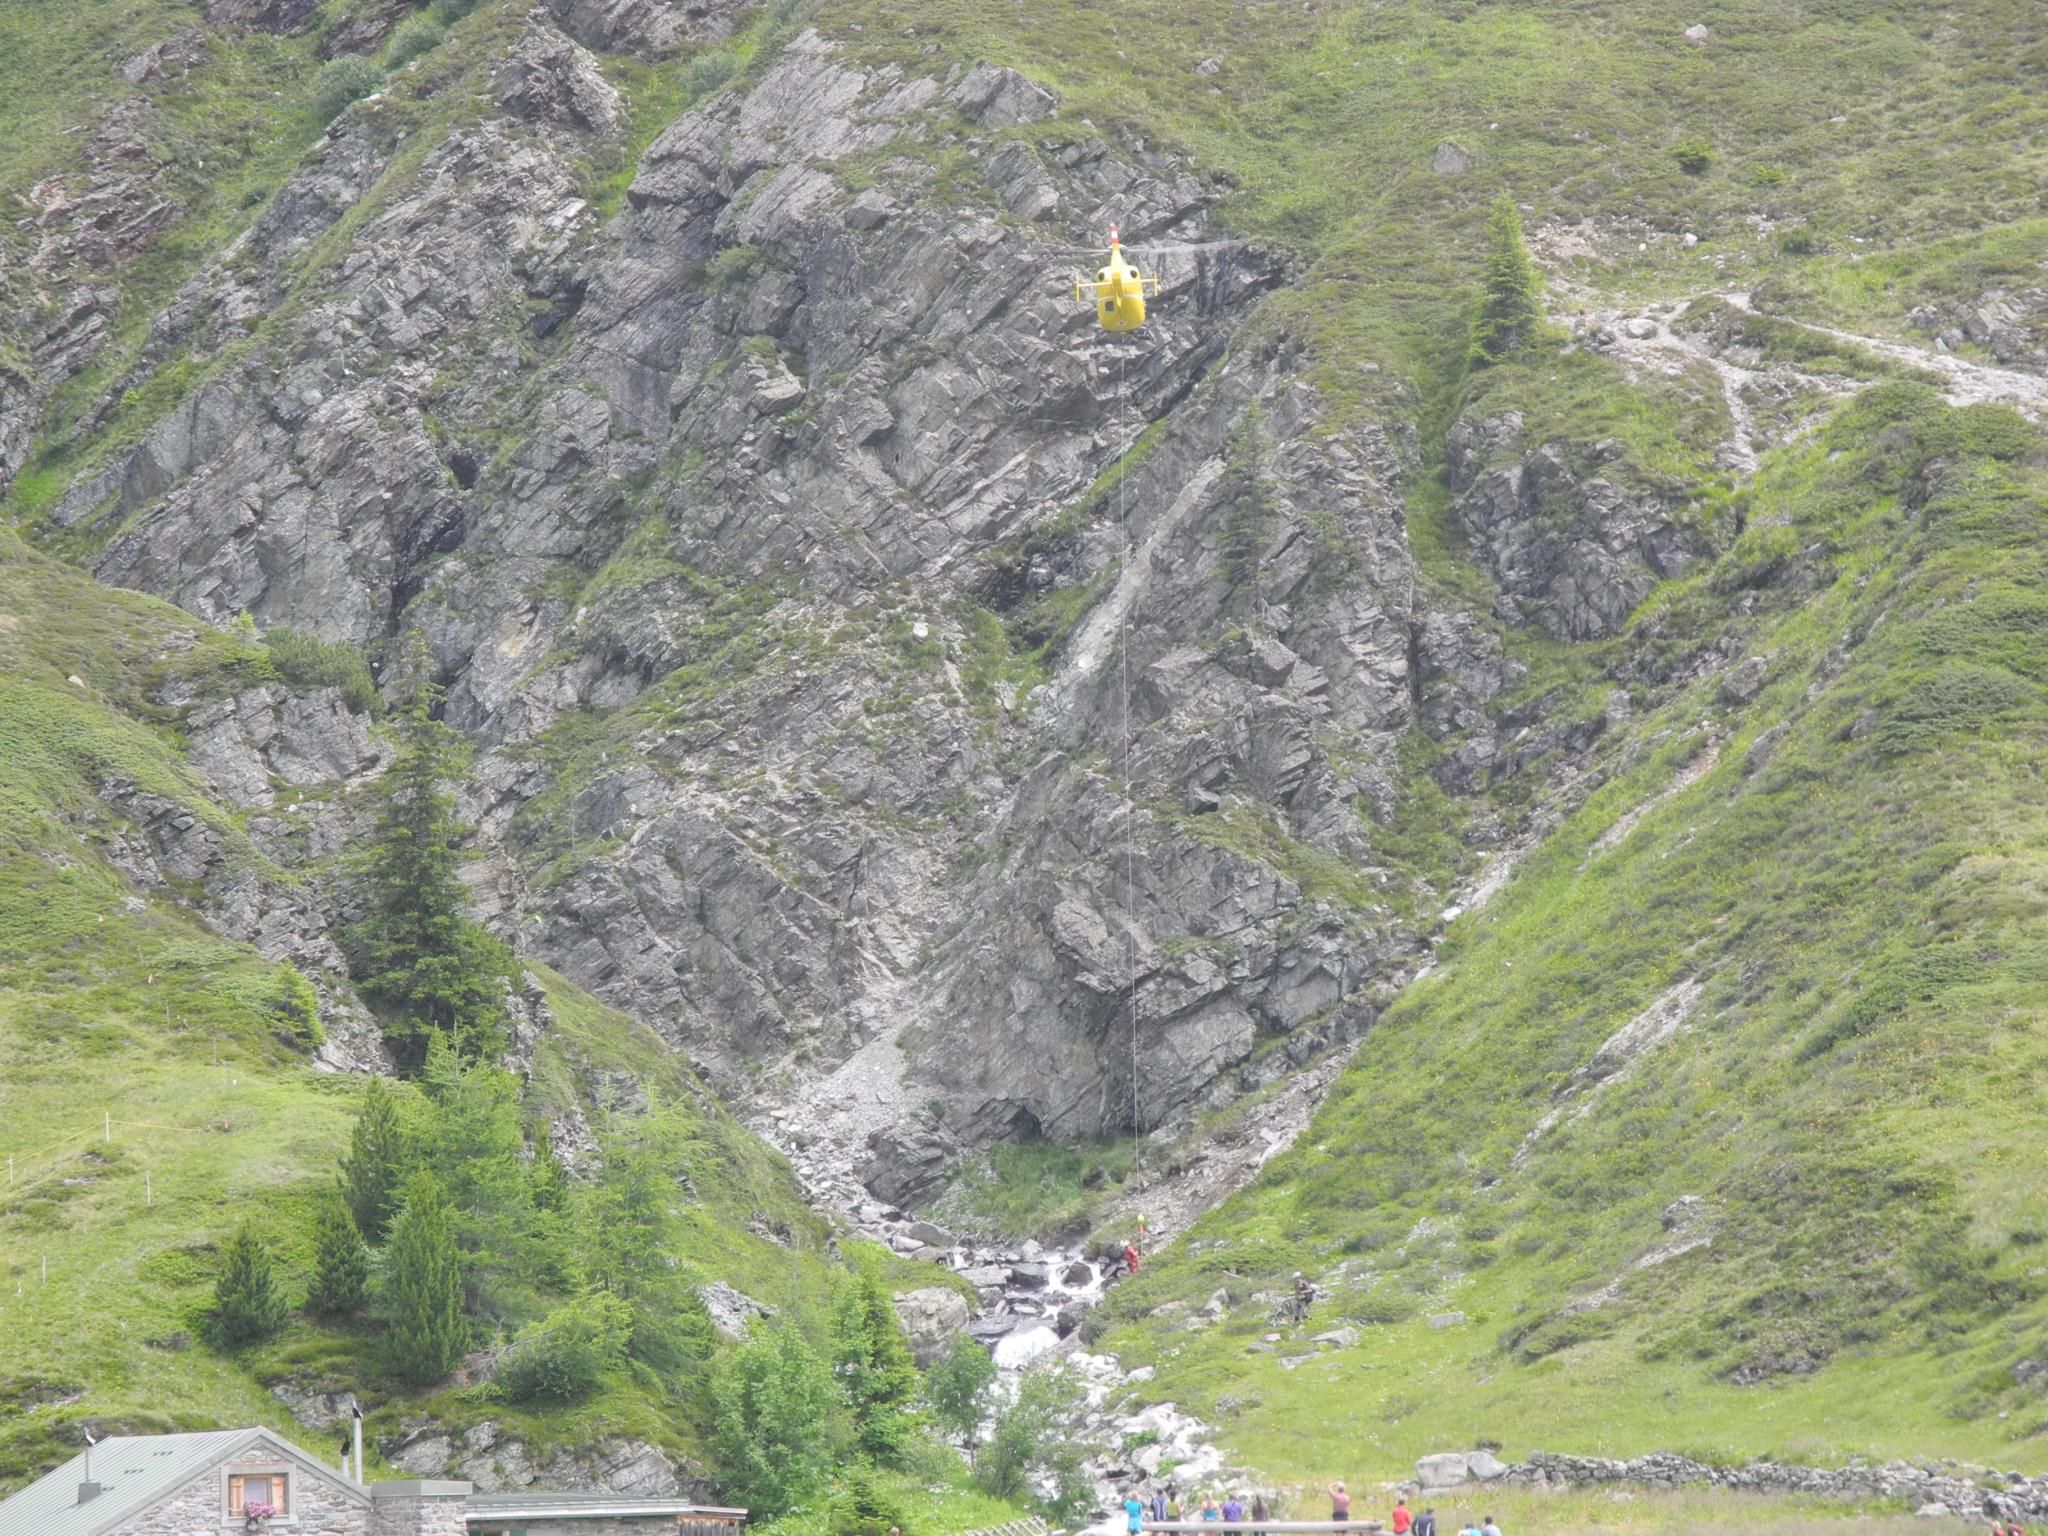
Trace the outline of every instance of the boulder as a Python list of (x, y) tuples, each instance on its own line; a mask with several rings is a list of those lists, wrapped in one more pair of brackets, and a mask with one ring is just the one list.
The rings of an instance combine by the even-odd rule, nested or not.
[(1507, 1465), (1489, 1451), (1474, 1451), (1465, 1458), (1468, 1477), (1473, 1481), (1490, 1482), (1502, 1477), (1508, 1470)]
[(1447, 141), (1438, 146), (1433, 155), (1431, 165), (1432, 170), (1439, 174), (1460, 175), (1470, 170), (1472, 163), (1472, 156), (1457, 144)]
[(1425, 1490), (1443, 1489), (1459, 1486), (1468, 1481), (1467, 1452), (1427, 1454), (1416, 1461), (1415, 1480), (1418, 1488)]
[(945, 1183), (959, 1148), (954, 1138), (940, 1127), (929, 1123), (912, 1123), (879, 1129), (868, 1138), (870, 1160), (861, 1173), (862, 1181), (871, 1193), (894, 1205), (914, 1205), (937, 1192)]
[(1057, 110), (1058, 98), (1016, 71), (984, 61), (976, 64), (951, 92), (949, 99), (972, 121), (985, 128), (1013, 127), (1045, 119)]
[(726, 1338), (739, 1339), (744, 1337), (753, 1318), (773, 1316), (776, 1309), (768, 1304), (757, 1301), (722, 1280), (697, 1287), (697, 1293), (709, 1313), (715, 1330)]
[(898, 1294), (894, 1299), (896, 1310), (913, 1353), (921, 1366), (929, 1367), (944, 1353), (952, 1337), (968, 1326), (971, 1310), (966, 1299), (948, 1287), (929, 1287)]

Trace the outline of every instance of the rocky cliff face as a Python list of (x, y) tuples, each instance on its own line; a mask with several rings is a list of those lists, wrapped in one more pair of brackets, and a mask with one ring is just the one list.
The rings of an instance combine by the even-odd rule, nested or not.
[[(1212, 235), (1217, 189), (1181, 158), (1101, 136), (1012, 70), (864, 68), (812, 31), (794, 37), (747, 87), (712, 93), (652, 138), (612, 213), (595, 189), (628, 141), (630, 110), (590, 48), (658, 55), (731, 29), (728, 11), (563, 0), (507, 29), (502, 51), (422, 104), (399, 87), (349, 109), (242, 238), (162, 310), (128, 389), (178, 360), (201, 380), (133, 442), (73, 481), (46, 519), (107, 581), (160, 594), (215, 625), (245, 613), (389, 656), (417, 628), (448, 691), (447, 715), (483, 747), (466, 803), (487, 833), (478, 897), (519, 947), (650, 1022), (733, 1092), (814, 1107), (809, 1133), (877, 1151), (873, 1173), (901, 1199), (960, 1148), (1001, 1136), (1147, 1130), (1266, 1082), (1362, 1031), (1421, 963), (1452, 874), (1383, 851), (1402, 817), (1403, 743), (1450, 744), (1443, 783), (1470, 792), (1542, 756), (1498, 749), (1489, 702), (1518, 679), (1488, 623), (1432, 594), (1409, 540), (1403, 501), (1423, 467), (1412, 397), (1387, 378), (1369, 409), (1332, 412), (1281, 324), (1250, 317), (1290, 273), (1280, 253)], [(1501, 616), (1574, 639), (1611, 633), (1657, 577), (1682, 569), (1698, 542), (1661, 507), (1601, 475), (1602, 449), (1526, 442), (1518, 416), (1461, 420), (1450, 441), (1455, 514), (1495, 580)], [(193, 709), (194, 754), (228, 800), (263, 814), (283, 786), (373, 773), (377, 747), (326, 701), (250, 695)], [(1069, 294), (1069, 274), (1112, 219), (1165, 280), (1152, 324), (1138, 341), (1105, 339)], [(317, 861), (342, 841), (341, 801), (283, 857)], [(1472, 839), (1497, 844), (1514, 829), (1480, 817)]]

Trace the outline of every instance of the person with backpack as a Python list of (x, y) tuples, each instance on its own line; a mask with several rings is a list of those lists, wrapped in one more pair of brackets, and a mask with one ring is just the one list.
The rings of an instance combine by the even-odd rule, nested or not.
[(1437, 1536), (1437, 1522), (1434, 1507), (1428, 1507), (1415, 1521), (1411, 1529), (1411, 1536)]
[(1405, 1503), (1405, 1496), (1397, 1496), (1397, 1500), (1391, 1514), (1391, 1529), (1394, 1536), (1407, 1536), (1413, 1523), (1412, 1516)]

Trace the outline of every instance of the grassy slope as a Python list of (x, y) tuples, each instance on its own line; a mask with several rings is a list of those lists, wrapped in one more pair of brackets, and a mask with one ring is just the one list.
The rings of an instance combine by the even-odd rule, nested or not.
[[(1490, 906), (1453, 927), (1436, 972), (1386, 1015), (1299, 1146), (1194, 1231), (1187, 1251), (1116, 1294), (1111, 1346), (1161, 1365), (1160, 1391), (1221, 1418), (1262, 1468), (1305, 1474), (1338, 1452), (1387, 1473), (1427, 1450), (1491, 1438), (1507, 1447), (1838, 1458), (1857, 1451), (1954, 1455), (2035, 1467), (2048, 1460), (2048, 1422), (2011, 1367), (2048, 1351), (2048, 1195), (2037, 1176), (2048, 1142), (2039, 1106), (2048, 1083), (2048, 791), (2039, 769), (2048, 727), (2048, 565), (2041, 440), (2007, 412), (1948, 411), (1913, 385), (1889, 385), (1850, 408), (1812, 444), (1774, 459), (1754, 489), (1752, 527), (1714, 568), (1658, 596), (1636, 628), (1697, 644), (1729, 629), (1772, 662), (1761, 698), (1731, 711), (1703, 680), (1636, 724), (1624, 771), (1538, 849)], [(1290, 1370), (1245, 1346), (1271, 1326), (1249, 1295), (1299, 1266), (1335, 1281), (1314, 1328), (1363, 1323), (1359, 1345)], [(1613, 1033), (1681, 981), (1701, 988), (1687, 1028), (1590, 1097), (1569, 1082)], [(1641, 1268), (1638, 1261), (1675, 1240), (1659, 1217), (1682, 1195), (1704, 1198), (1711, 1245)], [(1185, 1333), (1160, 1303), (1200, 1301), (1221, 1285), (1237, 1304), (1227, 1325)], [(1659, 799), (1713, 738), (1720, 755), (1697, 782)], [(1741, 592), (1761, 597), (1760, 622), (1730, 616)], [(1783, 723), (1775, 751), (1749, 752), (1760, 732)], [(1647, 807), (1619, 841), (1600, 841), (1628, 812)], [(1560, 1105), (1568, 1116), (1529, 1145), (1539, 1120)], [(1468, 1320), (1438, 1331), (1426, 1317), (1452, 1310)], [(1613, 1285), (1603, 1306), (1567, 1310)]]
[[(197, 1315), (209, 1300), (215, 1244), (246, 1214), (266, 1224), (295, 1289), (309, 1263), (310, 1204), (344, 1148), (358, 1084), (314, 1071), (278, 1038), (263, 1002), (282, 970), (208, 932), (173, 900), (137, 898), (97, 850), (119, 828), (93, 793), (103, 775), (118, 773), (180, 802), (253, 860), (232, 819), (210, 805), (142, 691), (164, 656), (189, 643), (228, 653), (237, 643), (148, 598), (107, 590), (0, 533), (0, 748), (9, 769), (0, 792), (0, 1117), (15, 1178), (0, 1194), (0, 1326), (9, 1343), (0, 1376), (0, 1488), (62, 1456), (63, 1425), (80, 1418), (139, 1427), (289, 1421), (261, 1383), (288, 1374), (366, 1380), (368, 1339), (297, 1326), (257, 1353), (231, 1360), (196, 1342)], [(596, 1125), (606, 1120), (593, 1086), (620, 1072), (640, 1078), (655, 1103), (647, 1114), (613, 1116), (613, 1129), (652, 1143), (692, 1194), (678, 1203), (673, 1247), (702, 1271), (817, 1322), (830, 1286), (824, 1234), (780, 1158), (726, 1117), (648, 1030), (550, 975), (545, 978), (560, 1027), (540, 1046), (527, 1103), (535, 1112), (579, 1104)], [(598, 1432), (643, 1434), (688, 1453), (695, 1433), (627, 1386), (539, 1420), (478, 1405), (540, 1446)], [(466, 1405), (450, 1396), (435, 1408), (459, 1420)], [(753, 1234), (750, 1224), (784, 1234), (787, 1246)], [(418, 1402), (390, 1404), (375, 1424)]]

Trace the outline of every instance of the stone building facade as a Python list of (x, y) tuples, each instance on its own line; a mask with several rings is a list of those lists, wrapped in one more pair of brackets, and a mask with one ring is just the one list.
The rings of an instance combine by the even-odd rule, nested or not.
[(702, 1509), (679, 1501), (594, 1494), (476, 1495), (467, 1481), (414, 1480), (360, 1484), (265, 1428), (168, 1435), (115, 1437), (100, 1443), (0, 1503), (0, 1536), (246, 1536), (259, 1530), (262, 1536), (739, 1536), (744, 1511)]

